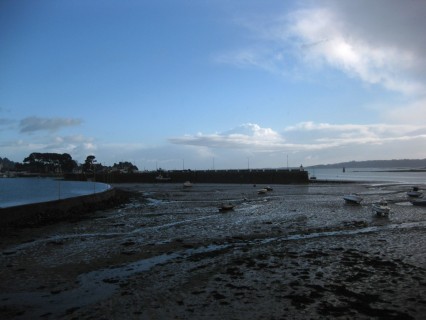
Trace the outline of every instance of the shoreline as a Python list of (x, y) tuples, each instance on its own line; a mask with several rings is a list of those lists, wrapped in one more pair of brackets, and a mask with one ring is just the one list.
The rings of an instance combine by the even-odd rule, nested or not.
[(56, 200), (0, 208), (0, 230), (5, 230), (10, 228), (15, 229), (23, 227), (33, 227), (46, 224), (51, 224), (65, 220), (74, 220), (98, 210), (106, 210), (128, 202), (130, 194), (123, 190), (111, 188), (107, 190), (93, 194)]

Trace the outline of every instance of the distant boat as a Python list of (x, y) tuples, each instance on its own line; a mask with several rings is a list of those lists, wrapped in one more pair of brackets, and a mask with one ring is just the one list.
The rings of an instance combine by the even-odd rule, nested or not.
[(386, 216), (389, 214), (390, 210), (390, 208), (385, 200), (381, 200), (381, 201), (372, 205), (372, 211), (376, 213), (379, 216)]
[(269, 186), (268, 185), (265, 189), (268, 191), (273, 191), (273, 188)]
[(191, 182), (190, 181), (186, 181), (183, 183), (183, 187), (185, 188), (189, 188), (193, 186)]
[(415, 198), (422, 196), (423, 193), (419, 191), (419, 188), (417, 187), (413, 187), (412, 190), (407, 192), (407, 196), (412, 197), (417, 197)]
[(263, 189), (259, 189), (257, 193), (261, 195), (261, 194), (265, 194), (269, 191), (265, 188), (261, 188)]
[(160, 174), (154, 178), (158, 181), (162, 181), (162, 182), (166, 181), (170, 181), (172, 179), (169, 177), (164, 177)]
[(219, 208), (219, 211), (222, 212), (230, 211), (234, 209), (235, 206), (230, 203), (226, 204), (222, 204)]
[(342, 172), (345, 173), (345, 167), (343, 167)]
[(343, 196), (343, 198), (347, 203), (356, 204), (360, 204), (360, 203), (363, 199), (363, 198), (355, 194), (351, 194)]

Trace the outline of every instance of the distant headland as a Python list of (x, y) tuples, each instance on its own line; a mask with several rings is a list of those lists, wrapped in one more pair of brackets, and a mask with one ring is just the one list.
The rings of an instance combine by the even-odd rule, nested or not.
[(354, 169), (359, 168), (371, 168), (392, 169), (391, 171), (426, 171), (426, 159), (394, 159), (392, 160), (377, 160), (355, 161), (343, 162), (332, 164), (327, 164), (311, 166), (309, 168), (319, 169), (322, 168), (326, 169), (327, 168), (350, 168)]

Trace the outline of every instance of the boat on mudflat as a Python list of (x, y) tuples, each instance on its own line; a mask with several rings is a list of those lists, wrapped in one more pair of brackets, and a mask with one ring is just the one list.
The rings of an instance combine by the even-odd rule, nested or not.
[(185, 188), (189, 188), (193, 186), (191, 182), (190, 181), (186, 181), (183, 183), (183, 187)]
[(419, 191), (419, 188), (417, 187), (413, 187), (412, 190), (407, 192), (406, 194), (410, 197), (417, 198), (421, 196), (422, 196), (423, 193)]
[(172, 179), (169, 177), (164, 177), (164, 176), (160, 174), (154, 178), (158, 181), (165, 182), (165, 181), (169, 181)]
[(264, 194), (265, 194), (269, 191), (265, 188), (261, 188), (263, 189), (259, 189), (257, 192), (259, 195)]
[(233, 204), (229, 203), (227, 204), (223, 204), (219, 207), (219, 211), (222, 212), (230, 211), (234, 209), (235, 206)]
[(343, 196), (343, 199), (347, 202), (345, 203), (356, 204), (360, 204), (360, 203), (363, 199), (363, 198), (355, 194), (351, 194)]
[(379, 216), (386, 216), (389, 214), (390, 210), (390, 208), (385, 200), (381, 200), (381, 201), (377, 203), (373, 203), (372, 207), (372, 211), (376, 213)]
[(411, 203), (416, 206), (426, 206), (426, 199), (415, 199), (417, 200), (412, 200)]

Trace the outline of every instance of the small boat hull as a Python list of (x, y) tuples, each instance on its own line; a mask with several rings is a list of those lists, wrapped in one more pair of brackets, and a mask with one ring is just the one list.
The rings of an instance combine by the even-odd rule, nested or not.
[(223, 204), (220, 208), (219, 206), (219, 211), (222, 212), (232, 211), (233, 210), (235, 206), (231, 204)]
[(423, 193), (419, 191), (419, 188), (417, 187), (413, 187), (411, 191), (409, 191), (406, 193), (408, 197), (416, 198), (421, 197)]
[(421, 196), (422, 194), (422, 192), (416, 191), (409, 191), (408, 193), (407, 191), (407, 196), (414, 198), (417, 198)]
[(349, 194), (351, 195), (347, 195), (342, 198), (347, 202), (345, 203), (354, 204), (361, 204), (359, 203), (363, 200), (360, 196)]
[(382, 216), (386, 216), (389, 214), (390, 210), (390, 209), (385, 202), (379, 202), (381, 203), (376, 203), (372, 205), (372, 211), (377, 214), (375, 215)]
[(183, 187), (186, 188), (191, 188), (192, 187), (192, 183), (189, 181), (187, 181), (183, 183)]
[(419, 206), (426, 206), (426, 199), (420, 199), (418, 200), (413, 200), (410, 202), (414, 205)]

